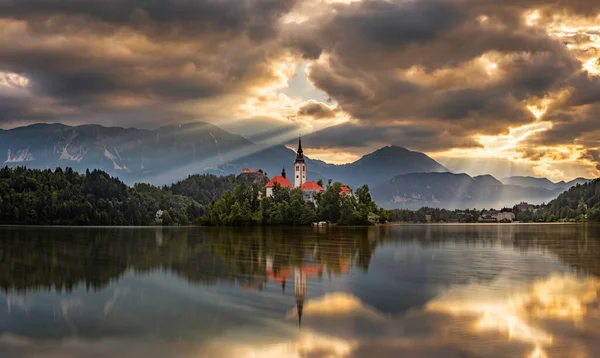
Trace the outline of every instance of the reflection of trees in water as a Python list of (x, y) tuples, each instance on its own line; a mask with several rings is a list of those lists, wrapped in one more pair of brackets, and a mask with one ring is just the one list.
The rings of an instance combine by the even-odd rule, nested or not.
[(302, 265), (306, 261), (323, 264), (317, 275), (327, 277), (340, 275), (352, 266), (367, 271), (376, 247), (386, 241), (414, 242), (426, 247), (440, 247), (451, 243), (479, 247), (499, 246), (521, 250), (546, 250), (578, 270), (600, 276), (600, 226), (590, 225), (493, 225), (489, 226), (439, 225), (406, 225), (406, 226), (359, 228), (273, 228), (261, 229), (187, 228), (147, 228), (137, 229), (115, 228), (3, 228), (0, 232), (0, 287), (5, 291), (25, 292), (32, 289), (68, 291), (79, 285), (94, 290), (101, 289), (124, 274), (128, 269), (139, 274), (159, 269), (167, 270), (195, 284), (214, 284), (218, 281), (253, 285), (268, 281), (267, 257), (272, 265), (270, 275), (278, 277), (280, 273)]
[(377, 242), (390, 232), (388, 228), (332, 229), (317, 231), (310, 229), (256, 229), (252, 230), (213, 228), (144, 228), (140, 229), (108, 228), (4, 228), (0, 234), (0, 286), (5, 291), (25, 292), (32, 289), (68, 291), (79, 285), (85, 285), (86, 289), (99, 290), (120, 277), (128, 270), (143, 273), (159, 269), (168, 270), (191, 282), (201, 284), (213, 284), (218, 281), (241, 282), (252, 280), (266, 280), (266, 258), (272, 258), (274, 271), (278, 272), (282, 268), (301, 264), (307, 255), (314, 261), (324, 264), (326, 276), (339, 275), (346, 269), (347, 262), (366, 270)]

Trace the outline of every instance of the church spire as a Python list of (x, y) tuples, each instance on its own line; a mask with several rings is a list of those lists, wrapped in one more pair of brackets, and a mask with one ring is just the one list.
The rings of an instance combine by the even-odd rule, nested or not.
[(298, 317), (299, 327), (301, 327), (301, 323), (303, 310), (303, 306), (304, 304), (303, 299), (301, 302), (297, 302), (297, 311)]
[(297, 151), (297, 155), (296, 162), (303, 162), (304, 160), (303, 151), (302, 146), (301, 137), (299, 137), (299, 142)]

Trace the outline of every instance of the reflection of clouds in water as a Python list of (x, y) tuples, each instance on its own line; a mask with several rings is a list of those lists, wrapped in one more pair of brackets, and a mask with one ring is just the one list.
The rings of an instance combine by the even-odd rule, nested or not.
[(116, 287), (113, 292), (113, 296), (105, 303), (104, 308), (104, 314), (105, 316), (112, 312), (118, 299), (125, 296), (129, 293), (128, 287), (122, 288)]
[(77, 333), (77, 329), (70, 315), (70, 311), (76, 308), (82, 308), (82, 300), (79, 298), (69, 298), (67, 299), (61, 299), (60, 302), (61, 312), (64, 319), (67, 325), (73, 333)]
[[(337, 292), (333, 293), (327, 294), (321, 298), (308, 300), (304, 305), (303, 315), (306, 317), (314, 316), (329, 317), (338, 317), (359, 316), (376, 320), (383, 320), (384, 318), (381, 314), (371, 307), (366, 306), (357, 298), (349, 294), (341, 292)], [(288, 318), (294, 317), (297, 313), (295, 309), (288, 314)]]
[(228, 357), (247, 358), (299, 358), (310, 357), (345, 358), (349, 356), (353, 349), (354, 343), (345, 340), (319, 334), (315, 332), (301, 332), (296, 339), (281, 342), (273, 343), (249, 344), (237, 344), (225, 352), (214, 345), (204, 351), (202, 356), (208, 356), (222, 358)]
[(25, 296), (8, 295), (6, 296), (7, 310), (8, 314), (10, 315), (13, 309), (16, 308), (20, 309), (21, 311), (28, 312), (28, 307), (26, 301)]
[(536, 326), (533, 321), (537, 318), (544, 318), (577, 322), (582, 321), (587, 312), (587, 306), (598, 301), (598, 291), (600, 287), (600, 281), (594, 278), (579, 279), (573, 276), (560, 276), (554, 275), (544, 280), (536, 281), (523, 292), (510, 294), (505, 297), (499, 297), (498, 290), (485, 286), (471, 285), (450, 290), (427, 305), (426, 310), (433, 312), (448, 313), (455, 316), (472, 315), (477, 316), (478, 320), (473, 328), (476, 331), (496, 331), (508, 335), (508, 339), (521, 341), (533, 345), (534, 349), (529, 357), (547, 357), (544, 347), (552, 346), (554, 339), (553, 335)]
[[(511, 279), (501, 278), (489, 283), (458, 286), (450, 289), (428, 303), (423, 309), (417, 308), (397, 317), (386, 317), (354, 296), (339, 292), (305, 301), (305, 314), (311, 317), (299, 330), (294, 322), (277, 318), (255, 316), (253, 325), (231, 326), (214, 338), (208, 338), (199, 331), (189, 339), (170, 339), (166, 337), (115, 340), (109, 338), (101, 340), (75, 337), (53, 341), (25, 339), (18, 336), (0, 335), (0, 356), (53, 358), (92, 357), (157, 357), (193, 358), (202, 357), (227, 358), (231, 357), (246, 358), (348, 358), (367, 357), (371, 358), (405, 356), (410, 357), (526, 357), (530, 358), (557, 357), (596, 357), (599, 349), (596, 342), (599, 336), (597, 308), (600, 279), (553, 275), (541, 280), (519, 286)], [(77, 301), (63, 302), (68, 314), (70, 309), (80, 307)], [(259, 330), (258, 320), (263, 321)]]
[[(483, 285), (473, 284), (452, 288), (427, 304), (423, 310), (413, 310), (404, 316), (396, 318), (386, 318), (374, 309), (363, 304), (357, 297), (344, 293), (332, 293), (306, 302), (305, 315), (315, 317), (305, 325), (313, 331), (304, 335), (270, 344), (248, 344), (228, 350), (220, 356), (261, 357), (362, 357), (366, 355), (374, 358), (403, 355), (414, 357), (460, 357), (464, 356), (545, 358), (550, 357), (594, 357), (597, 333), (592, 330), (597, 324), (598, 316), (593, 316), (590, 307), (597, 303), (600, 280), (593, 278), (580, 278), (570, 275), (554, 275), (516, 288), (514, 281), (501, 278), (490, 284)], [(369, 319), (356, 326), (351, 323), (357, 317)], [(591, 317), (590, 328), (581, 324)], [(373, 334), (373, 330), (381, 330), (381, 334)]]

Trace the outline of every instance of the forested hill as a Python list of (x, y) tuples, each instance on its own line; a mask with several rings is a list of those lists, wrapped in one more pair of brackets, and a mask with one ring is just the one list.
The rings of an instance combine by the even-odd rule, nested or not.
[(169, 187), (157, 187), (147, 184), (137, 184), (131, 187), (102, 171), (96, 170), (81, 175), (70, 168), (51, 170), (43, 170), (5, 167), (0, 170), (0, 224), (97, 225), (147, 225), (156, 223), (158, 210), (164, 211), (160, 219), (163, 224), (186, 224), (195, 222), (208, 213), (210, 203), (220, 198), (225, 191), (232, 190), (240, 183), (249, 184), (258, 178), (246, 175), (219, 177), (212, 175), (194, 175)]
[(555, 199), (550, 202), (537, 212), (535, 213), (534, 218), (538, 221), (553, 221), (576, 220), (600, 221), (600, 179), (596, 179), (586, 184), (576, 186), (561, 194)]

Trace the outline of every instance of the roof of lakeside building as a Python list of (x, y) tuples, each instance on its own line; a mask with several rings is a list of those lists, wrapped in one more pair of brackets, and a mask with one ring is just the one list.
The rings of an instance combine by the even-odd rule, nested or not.
[(300, 188), (303, 190), (308, 191), (324, 191), (324, 188), (317, 184), (317, 183), (310, 181), (302, 184)]
[(351, 192), (351, 189), (349, 187), (343, 186), (341, 189), (340, 194), (343, 194)]
[(266, 188), (273, 187), (277, 184), (278, 184), (282, 187), (288, 188), (292, 188), (293, 187), (289, 180), (286, 178), (282, 176), (275, 176), (266, 184)]

